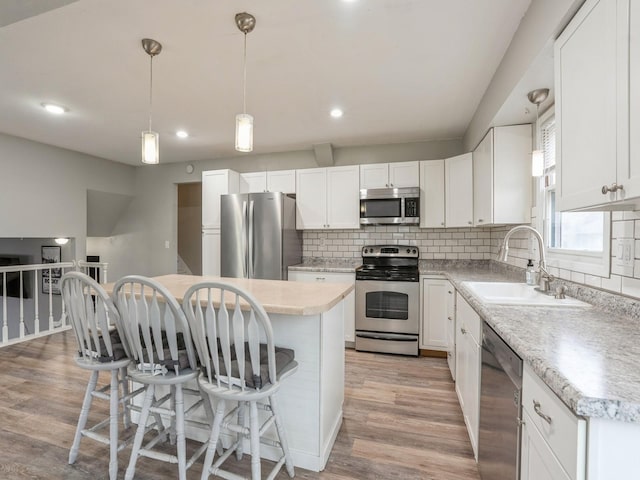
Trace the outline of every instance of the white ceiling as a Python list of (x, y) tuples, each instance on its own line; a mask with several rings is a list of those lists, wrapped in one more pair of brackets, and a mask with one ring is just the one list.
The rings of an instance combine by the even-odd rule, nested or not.
[[(148, 127), (149, 59), (139, 43), (146, 36), (162, 42), (163, 52), (154, 59), (153, 129), (160, 132), (161, 163), (219, 158), (234, 155), (234, 116), (242, 110), (242, 34), (233, 23), (235, 14), (244, 10), (256, 16), (257, 26), (247, 39), (247, 112), (255, 116), (254, 153), (309, 149), (315, 144), (328, 142), (340, 146), (448, 139), (462, 137), (531, 0), (249, 0), (80, 0), (57, 8), (64, 0), (49, 1), (53, 10), (35, 9), (30, 19), (12, 12), (14, 22), (0, 28), (0, 132), (10, 134), (133, 165), (140, 164), (140, 132)], [(71, 110), (63, 116), (51, 116), (40, 107), (46, 101), (60, 103)], [(344, 117), (337, 120), (328, 115), (334, 105), (344, 108)], [(180, 141), (174, 132), (184, 127), (192, 136)], [(9, 5), (15, 9), (15, 0), (0, 4), (0, 19)], [(41, 5), (45, 0), (23, 2), (25, 6)]]

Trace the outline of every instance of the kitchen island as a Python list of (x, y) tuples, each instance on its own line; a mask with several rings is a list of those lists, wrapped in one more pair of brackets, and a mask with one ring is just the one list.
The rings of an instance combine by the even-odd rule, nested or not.
[[(344, 298), (354, 289), (352, 284), (312, 284), (297, 282), (182, 275), (172, 274), (153, 278), (168, 289), (180, 303), (189, 287), (202, 281), (221, 281), (241, 287), (252, 293), (264, 307), (271, 320), (276, 345), (293, 349), (299, 366), (298, 371), (282, 383), (279, 395), (289, 445), (295, 466), (314, 471), (320, 471), (324, 469), (342, 422), (342, 409), (344, 397), (344, 340), (343, 314)], [(261, 445), (261, 456), (276, 461), (279, 457), (278, 451), (266, 445)], [(203, 441), (209, 436), (201, 430), (187, 429), (187, 435)], [(114, 284), (107, 284), (106, 291), (111, 292)]]

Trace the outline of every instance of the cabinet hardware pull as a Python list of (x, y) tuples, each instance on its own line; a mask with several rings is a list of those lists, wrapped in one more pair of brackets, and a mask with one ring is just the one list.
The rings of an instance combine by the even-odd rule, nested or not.
[(451, 294), (454, 293), (450, 290), (449, 289), (448, 294)]
[(449, 316), (446, 318), (450, 321), (452, 321), (452, 317), (450, 316)]
[(327, 278), (323, 277), (316, 277), (316, 280), (319, 281), (323, 281)]
[(481, 223), (485, 220), (482, 219), (478, 219), (478, 222)]
[(468, 224), (471, 225), (474, 223), (472, 221), (468, 221)]
[(611, 186), (604, 185), (601, 190), (603, 195), (605, 195), (610, 192), (614, 193), (619, 190), (623, 190), (623, 185), (619, 185), (616, 183), (612, 183)]
[(467, 333), (466, 329), (462, 327), (460, 330), (462, 334), (466, 334)]
[(552, 418), (541, 411), (541, 406), (539, 401), (533, 400), (533, 404), (535, 413), (538, 415), (549, 424), (553, 423), (552, 422)]
[(445, 224), (445, 222), (441, 222), (440, 225), (444, 226)]

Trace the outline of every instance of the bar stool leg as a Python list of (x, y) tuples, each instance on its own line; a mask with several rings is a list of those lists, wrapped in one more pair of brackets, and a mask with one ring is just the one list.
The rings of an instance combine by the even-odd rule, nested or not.
[(82, 436), (82, 431), (86, 425), (91, 404), (93, 398), (92, 394), (96, 387), (99, 373), (96, 369), (91, 374), (85, 393), (77, 426), (72, 446), (70, 450), (68, 463), (73, 464), (77, 457)]
[(117, 368), (111, 371), (110, 400), (110, 453), (109, 472), (110, 480), (117, 480), (118, 464), (118, 425), (119, 403), (119, 372)]
[(179, 384), (175, 386), (174, 404), (176, 435), (176, 443), (179, 474), (179, 480), (186, 480), (186, 448), (185, 431), (184, 408), (184, 398), (182, 386)]
[[(248, 403), (239, 400), (238, 405), (238, 415), (237, 420), (239, 426), (244, 427), (245, 425), (245, 411)], [(239, 441), (238, 446), (236, 450), (236, 457), (238, 461), (242, 460), (243, 454), (243, 439), (244, 435), (240, 433), (237, 433), (237, 440)]]
[(135, 468), (138, 456), (138, 454), (142, 444), (146, 429), (146, 424), (153, 399), (154, 399), (155, 388), (153, 384), (147, 386), (143, 403), (142, 409), (140, 413), (139, 422), (133, 444), (130, 460), (125, 475), (125, 480), (132, 480), (135, 473)]
[(213, 463), (215, 453), (220, 433), (222, 422), (224, 418), (226, 407), (226, 403), (223, 399), (218, 399), (214, 418), (208, 446), (203, 465), (201, 480), (207, 480), (210, 474), (210, 469)]
[(275, 394), (268, 398), (269, 399), (273, 415), (275, 416), (275, 422), (278, 435), (285, 459), (285, 464), (288, 474), (292, 479), (295, 475), (294, 467), (289, 449), (285, 431), (280, 413), (280, 408)]
[[(120, 382), (122, 385), (122, 398), (126, 399), (130, 392), (129, 386), (129, 382), (127, 378), (127, 367), (122, 367), (120, 370)], [(123, 423), (124, 429), (128, 429), (131, 424), (131, 419), (130, 400), (124, 400), (123, 403)]]
[(261, 480), (260, 444), (260, 427), (258, 415), (257, 405), (255, 401), (249, 402), (250, 410), (250, 437), (251, 459), (252, 480)]

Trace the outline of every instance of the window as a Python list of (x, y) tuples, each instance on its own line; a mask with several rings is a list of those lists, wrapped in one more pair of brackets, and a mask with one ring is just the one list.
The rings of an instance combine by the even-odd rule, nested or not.
[(556, 127), (554, 114), (552, 109), (540, 118), (539, 134), (544, 156), (544, 175), (541, 180), (541, 189), (545, 205), (544, 212), (544, 223), (545, 241), (548, 251), (548, 265), (584, 273), (605, 276), (609, 275), (610, 253), (609, 241), (610, 233), (610, 214), (602, 212), (561, 212), (557, 211), (556, 194)]

